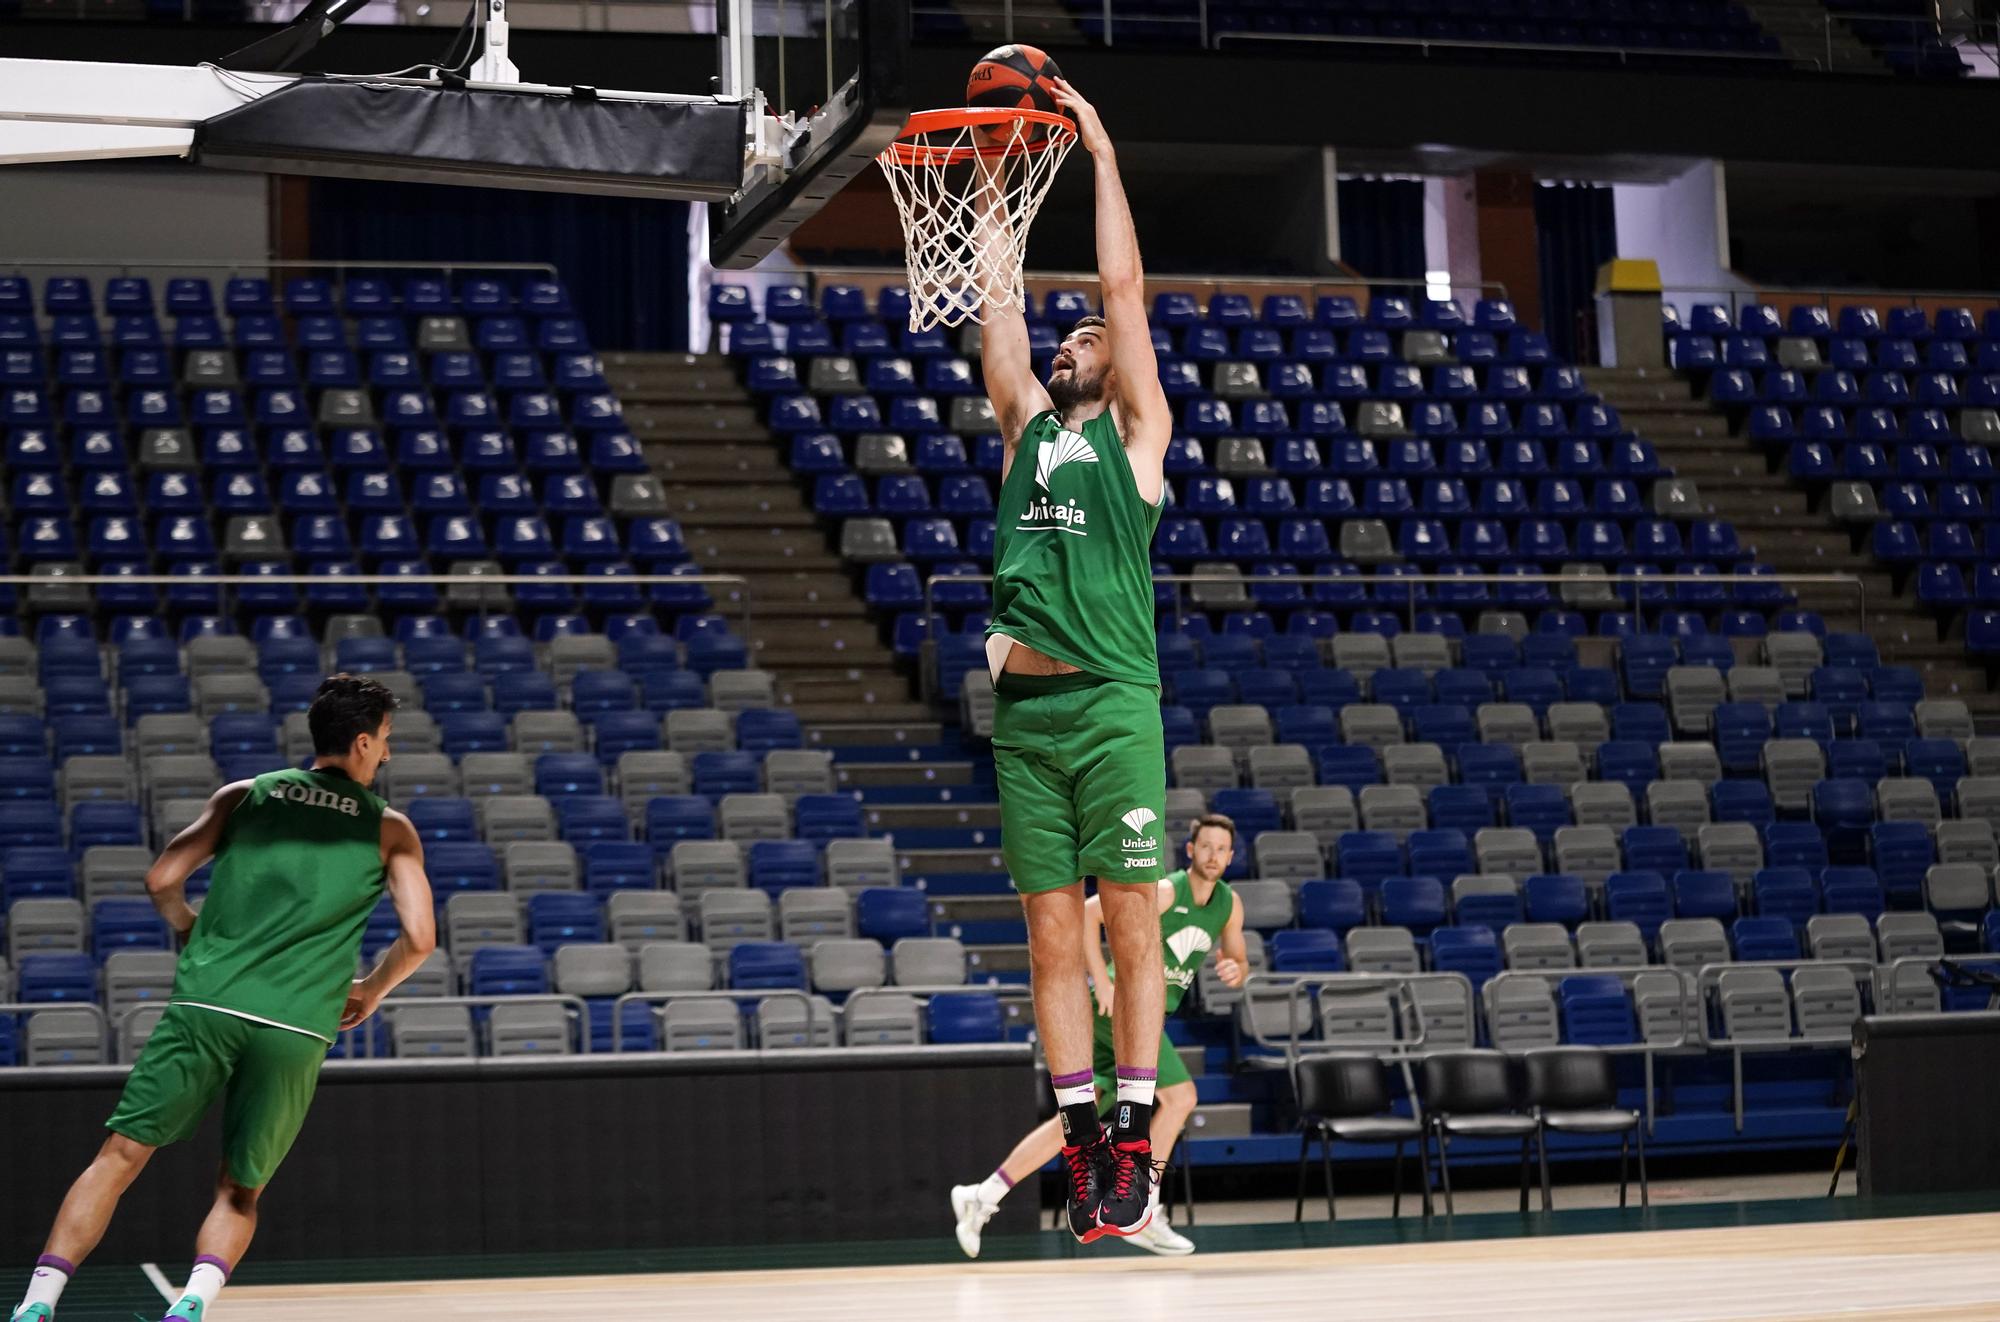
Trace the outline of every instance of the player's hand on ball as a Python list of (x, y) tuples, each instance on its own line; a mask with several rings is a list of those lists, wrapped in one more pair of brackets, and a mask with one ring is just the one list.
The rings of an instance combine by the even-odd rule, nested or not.
[(1110, 149), (1111, 143), (1096, 110), (1064, 79), (1054, 78), (1052, 82), (1056, 103), (1075, 120), (1079, 139), (1086, 150), (1094, 154)]
[(1216, 966), (1217, 975), (1226, 986), (1233, 988), (1240, 987), (1245, 979), (1245, 971), (1241, 964), (1231, 958), (1220, 958)]
[(365, 990), (362, 981), (356, 979), (347, 999), (339, 1025), (341, 1031), (354, 1028), (370, 1017), (379, 1006), (380, 997)]

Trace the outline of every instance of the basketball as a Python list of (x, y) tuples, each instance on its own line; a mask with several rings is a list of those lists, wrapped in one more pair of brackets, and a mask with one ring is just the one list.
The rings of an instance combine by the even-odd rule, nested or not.
[(971, 107), (993, 109), (1029, 109), (1053, 113), (1059, 110), (1053, 91), (1053, 80), (1062, 76), (1057, 63), (1039, 48), (1023, 44), (1010, 44), (991, 50), (975, 64), (967, 83), (966, 104)]

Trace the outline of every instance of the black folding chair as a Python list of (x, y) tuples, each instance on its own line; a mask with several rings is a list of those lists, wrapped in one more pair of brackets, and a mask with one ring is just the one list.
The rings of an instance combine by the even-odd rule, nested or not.
[[(1300, 1115), (1301, 1145), (1297, 1170), (1295, 1221), (1302, 1221), (1310, 1150), (1315, 1137), (1319, 1142), (1329, 1221), (1336, 1219), (1331, 1155), (1334, 1142), (1394, 1143), (1392, 1215), (1399, 1218), (1406, 1144), (1416, 1141), (1420, 1162), (1424, 1154), (1423, 1120), (1394, 1114), (1386, 1066), (1373, 1056), (1345, 1055), (1319, 1055), (1301, 1060), (1296, 1067), (1295, 1085)], [(1432, 1214), (1428, 1177), (1422, 1187), (1424, 1218)]]

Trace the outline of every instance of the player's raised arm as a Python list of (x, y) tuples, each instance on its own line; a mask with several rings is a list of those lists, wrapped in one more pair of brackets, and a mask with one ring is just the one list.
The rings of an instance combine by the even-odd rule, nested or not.
[(370, 1016), (387, 994), (419, 968), (435, 947), (435, 912), (431, 889), (424, 866), (421, 840), (408, 817), (390, 808), (382, 813), (385, 883), (402, 930), (397, 938), (382, 954), (369, 974), (355, 983), (339, 1026), (344, 1030), (355, 1026)]
[(215, 855), (232, 812), (252, 786), (250, 781), (237, 781), (218, 789), (209, 799), (201, 815), (172, 840), (147, 872), (145, 882), (149, 895), (161, 915), (175, 931), (185, 936), (192, 928), (197, 917), (185, 897), (185, 883), (190, 876)]
[(1012, 288), (1001, 285), (1001, 274), (1009, 265), (1000, 259), (1011, 241), (1011, 220), (1003, 193), (1004, 172), (982, 160), (976, 164), (982, 182), (975, 195), (977, 222), (974, 238), (974, 255), (982, 305), (981, 359), (984, 382), (1010, 459), (1028, 420), (1051, 406), (1047, 390), (1034, 373), (1024, 312), (1014, 301)]
[(1159, 498), (1158, 469), (1171, 438), (1171, 412), (1160, 382), (1145, 306), (1144, 279), (1136, 232), (1112, 145), (1095, 109), (1064, 80), (1054, 81), (1056, 101), (1076, 119), (1080, 141), (1092, 157), (1095, 185), (1095, 220), (1100, 286), (1116, 386), (1116, 404), (1126, 447), (1133, 455), (1152, 457), (1150, 479), (1141, 471), (1142, 493), (1150, 500)]

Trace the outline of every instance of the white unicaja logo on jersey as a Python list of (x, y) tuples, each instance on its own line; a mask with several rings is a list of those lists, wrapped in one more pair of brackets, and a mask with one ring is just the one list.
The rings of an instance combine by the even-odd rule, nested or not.
[(1211, 936), (1203, 928), (1189, 926), (1181, 929), (1168, 939), (1167, 944), (1177, 963), (1185, 964), (1192, 957), (1204, 955), (1212, 949), (1213, 944)]
[(330, 809), (348, 816), (359, 816), (359, 801), (351, 797), (340, 795), (328, 789), (293, 783), (280, 783), (272, 788), (272, 797), (311, 807)]
[[(1100, 458), (1083, 435), (1059, 428), (1054, 437), (1041, 441), (1038, 447), (1035, 476), (1036, 484), (1045, 493), (1049, 493), (1051, 479), (1057, 469), (1071, 462), (1098, 463)], [(1085, 536), (1086, 511), (1073, 499), (1058, 504), (1049, 494), (1038, 498), (1030, 498), (1016, 530), (1031, 531), (1053, 530)]]

